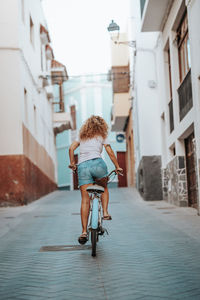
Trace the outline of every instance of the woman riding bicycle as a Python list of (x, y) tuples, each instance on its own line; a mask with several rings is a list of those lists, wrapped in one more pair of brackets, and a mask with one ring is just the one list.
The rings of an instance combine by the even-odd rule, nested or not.
[[(107, 167), (104, 161), (101, 157), (101, 153), (104, 147), (114, 165), (115, 165), (116, 173), (122, 173), (123, 169), (119, 165), (116, 157), (107, 139), (108, 133), (108, 126), (104, 119), (99, 116), (95, 116), (93, 115), (85, 121), (80, 130), (79, 135), (79, 139), (71, 144), (69, 151), (70, 163), (69, 168), (76, 172), (77, 167), (75, 163), (74, 150), (80, 146), (80, 152), (78, 164), (78, 178), (81, 195), (82, 199), (81, 204), (81, 210), (82, 232), (78, 240), (81, 244), (86, 243), (88, 239), (87, 234), (87, 228), (90, 205), (90, 202), (88, 192), (86, 191), (87, 187), (95, 183), (95, 179), (99, 179), (104, 178), (108, 175)], [(102, 204), (104, 220), (110, 220), (112, 219), (108, 212), (108, 208), (109, 196), (107, 185), (105, 183), (104, 192), (102, 195)]]

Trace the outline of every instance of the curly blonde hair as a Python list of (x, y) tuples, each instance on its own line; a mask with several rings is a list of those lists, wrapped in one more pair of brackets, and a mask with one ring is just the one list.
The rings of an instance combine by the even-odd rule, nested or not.
[(93, 115), (89, 118), (88, 118), (82, 126), (79, 132), (80, 140), (85, 140), (90, 139), (95, 137), (100, 136), (104, 139), (107, 137), (108, 133), (108, 126), (104, 119), (102, 117)]

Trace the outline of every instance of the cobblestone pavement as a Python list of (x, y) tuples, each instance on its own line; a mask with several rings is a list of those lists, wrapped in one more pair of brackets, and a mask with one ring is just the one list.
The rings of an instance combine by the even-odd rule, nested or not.
[[(149, 202), (143, 201), (134, 189), (122, 188), (120, 189), (111, 189), (110, 210), (114, 220), (104, 222), (109, 232), (109, 236), (101, 238), (97, 248), (97, 258), (91, 257), (90, 242), (82, 247), (78, 246), (77, 238), (80, 232), (80, 219), (79, 212), (80, 198), (79, 191), (57, 191), (25, 207), (19, 208), (0, 208), (0, 299), (54, 299), (63, 300), (72, 299), (76, 300), (87, 299), (120, 299), (124, 300), (141, 299), (153, 300), (162, 299), (200, 299), (200, 219), (193, 208), (178, 208), (163, 201)], [(66, 247), (48, 248), (55, 251), (40, 251), (41, 247), (48, 246), (68, 246), (75, 245), (73, 249)]]

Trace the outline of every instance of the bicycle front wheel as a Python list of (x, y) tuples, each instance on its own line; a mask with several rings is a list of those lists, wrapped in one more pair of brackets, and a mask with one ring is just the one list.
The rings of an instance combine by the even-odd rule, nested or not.
[(95, 257), (96, 255), (96, 247), (98, 234), (96, 229), (92, 229), (91, 232), (91, 236), (92, 250), (92, 256)]

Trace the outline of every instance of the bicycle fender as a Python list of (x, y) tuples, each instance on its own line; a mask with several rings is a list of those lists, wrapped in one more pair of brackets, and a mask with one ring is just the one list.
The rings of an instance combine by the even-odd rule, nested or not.
[(93, 201), (92, 216), (92, 220), (91, 225), (92, 229), (97, 229), (98, 225), (98, 200), (96, 197)]

